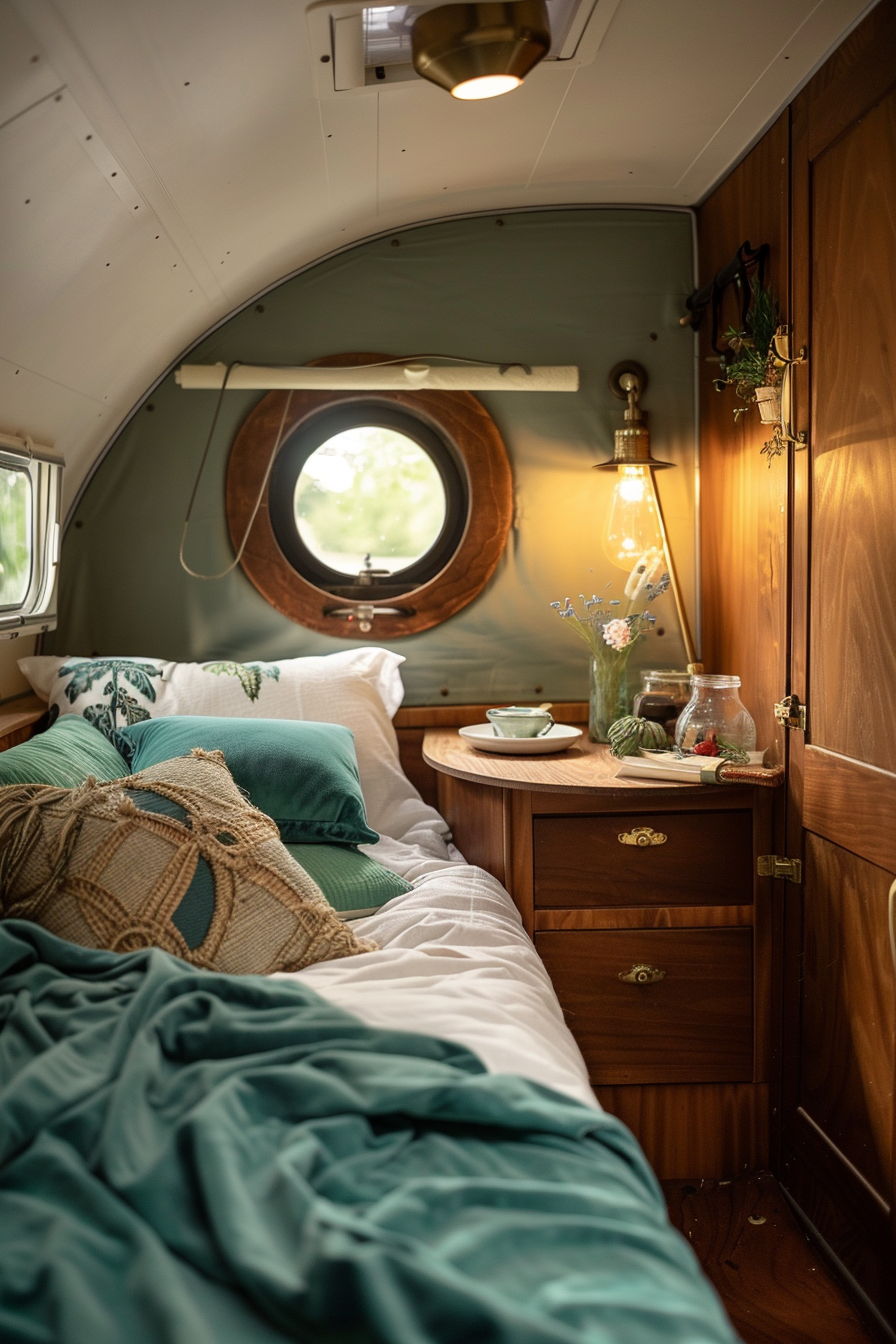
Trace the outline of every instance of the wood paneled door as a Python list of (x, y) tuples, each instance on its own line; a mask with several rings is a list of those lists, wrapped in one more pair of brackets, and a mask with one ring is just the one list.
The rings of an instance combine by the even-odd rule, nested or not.
[(808, 706), (808, 731), (789, 734), (788, 854), (803, 857), (803, 885), (786, 884), (781, 1182), (879, 1310), (896, 1324), (896, 1238), (894, 1234), (894, 1074), (896, 1070), (896, 983), (888, 938), (887, 895), (896, 875), (896, 263), (896, 2), (885, 0), (823, 67), (792, 106), (792, 258), (794, 347), (808, 346), (810, 362), (796, 377), (798, 428), (809, 431), (809, 449), (792, 457), (792, 688)]

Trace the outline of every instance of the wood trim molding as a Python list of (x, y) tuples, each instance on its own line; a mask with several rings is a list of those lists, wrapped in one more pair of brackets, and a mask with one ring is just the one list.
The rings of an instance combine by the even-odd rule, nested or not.
[[(452, 443), (463, 468), (469, 494), (469, 519), (460, 545), (444, 569), (433, 579), (404, 597), (385, 598), (380, 605), (410, 607), (414, 614), (403, 616), (376, 615), (373, 633), (360, 630), (358, 623), (324, 616), (325, 608), (352, 605), (304, 579), (284, 556), (273, 532), (268, 507), (269, 491), (267, 485), (241, 561), (244, 572), (266, 601), (284, 616), (308, 628), (337, 638), (390, 640), (429, 629), (457, 613), (482, 591), (497, 567), (509, 533), (513, 514), (513, 484), (509, 459), (498, 428), (484, 406), (471, 393), (409, 392), (293, 392), (283, 430), (284, 441), (303, 423), (327, 407), (358, 401), (380, 401), (409, 411)], [(226, 476), (225, 508), (233, 549), (239, 549), (262, 485), (289, 393), (278, 391), (264, 397), (245, 420), (231, 450)], [(372, 362), (386, 357), (369, 354), (345, 354), (313, 362), (318, 365), (336, 366)]]
[(38, 725), (47, 712), (47, 703), (36, 696), (25, 696), (0, 707), (0, 751), (6, 750), (27, 740), (35, 734)]
[(808, 744), (805, 749), (805, 766), (803, 808), (803, 824), (808, 830), (890, 872), (896, 872), (896, 832), (892, 823), (896, 815), (896, 775)]

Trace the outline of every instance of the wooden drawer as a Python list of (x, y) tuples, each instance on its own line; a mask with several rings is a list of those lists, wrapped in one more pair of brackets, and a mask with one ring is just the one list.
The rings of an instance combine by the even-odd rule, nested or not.
[[(753, 1074), (752, 981), (752, 931), (747, 928), (613, 931), (555, 931), (536, 933), (534, 942), (554, 985), (569, 1026), (583, 1054), (594, 1084), (631, 1084), (751, 1081)], [(632, 984), (619, 980), (619, 974), (642, 962), (666, 972), (665, 978), (653, 984)]]
[[(743, 905), (753, 903), (752, 813), (736, 811), (533, 817), (534, 906), (551, 907), (677, 905)], [(662, 844), (642, 846), (622, 843), (618, 837), (645, 826), (667, 837)]]

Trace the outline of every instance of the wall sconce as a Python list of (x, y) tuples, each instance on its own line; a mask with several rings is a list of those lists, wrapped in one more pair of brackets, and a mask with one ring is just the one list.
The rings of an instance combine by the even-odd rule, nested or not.
[(478, 100), (497, 96), (518, 88), (526, 74), (548, 53), (552, 41), (545, 0), (510, 0), (506, 3), (493, 3), (485, 2), (442, 5), (419, 14), (412, 28), (412, 59), (414, 68), (419, 75), (445, 89), (460, 100)]
[(695, 652), (669, 545), (661, 507), (655, 488), (652, 472), (675, 466), (652, 457), (646, 415), (640, 405), (640, 397), (648, 385), (647, 371), (635, 361), (627, 360), (613, 366), (608, 377), (609, 387), (615, 396), (627, 403), (624, 415), (624, 427), (615, 431), (614, 458), (595, 466), (595, 470), (617, 472), (617, 478), (602, 535), (603, 550), (610, 562), (631, 574), (639, 565), (644, 565), (643, 578), (647, 582), (663, 561), (668, 572), (689, 665), (695, 663)]

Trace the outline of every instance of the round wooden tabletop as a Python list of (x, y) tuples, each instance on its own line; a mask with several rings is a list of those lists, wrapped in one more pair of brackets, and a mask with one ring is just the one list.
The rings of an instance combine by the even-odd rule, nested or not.
[(476, 783), (511, 789), (582, 794), (597, 790), (701, 792), (706, 785), (617, 777), (619, 762), (612, 757), (606, 745), (591, 743), (584, 734), (575, 745), (551, 755), (521, 756), (490, 754), (471, 747), (453, 728), (427, 730), (423, 742), (423, 758), (434, 770)]

